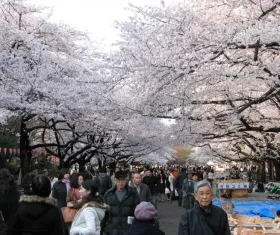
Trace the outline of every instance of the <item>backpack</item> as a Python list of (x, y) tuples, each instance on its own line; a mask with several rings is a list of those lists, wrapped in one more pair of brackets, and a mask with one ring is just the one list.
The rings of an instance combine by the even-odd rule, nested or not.
[(0, 212), (0, 235), (7, 235), (8, 229), (8, 227), (5, 221), (1, 210)]

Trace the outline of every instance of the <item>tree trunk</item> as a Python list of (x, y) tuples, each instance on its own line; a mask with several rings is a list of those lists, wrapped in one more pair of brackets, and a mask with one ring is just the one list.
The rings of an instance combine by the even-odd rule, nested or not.
[(269, 181), (274, 180), (274, 170), (273, 163), (271, 159), (269, 159), (268, 162), (268, 166), (269, 180), (268, 178)]
[(266, 182), (266, 177), (267, 179), (266, 174), (266, 163), (264, 160), (261, 164), (261, 182)]
[(98, 162), (98, 164), (99, 170), (102, 166), (102, 161), (99, 157), (97, 160)]
[(80, 161), (79, 164), (79, 172), (84, 172), (85, 170), (85, 162), (84, 161)]
[(28, 133), (26, 130), (26, 123), (24, 119), (22, 117), (21, 121), (20, 130), (20, 163), (22, 172), (22, 176), (23, 176), (28, 173), (31, 168), (31, 162), (32, 154), (30, 148), (29, 134)]
[(273, 165), (275, 169), (275, 181), (279, 181), (280, 179), (280, 161), (278, 160), (271, 160), (273, 161)]
[(66, 168), (67, 168), (68, 165), (65, 163), (63, 158), (59, 158), (59, 169)]
[(65, 162), (64, 159), (65, 158), (60, 159), (60, 167), (59, 165), (60, 169), (64, 168), (68, 168), (69, 170), (70, 166), (69, 163)]

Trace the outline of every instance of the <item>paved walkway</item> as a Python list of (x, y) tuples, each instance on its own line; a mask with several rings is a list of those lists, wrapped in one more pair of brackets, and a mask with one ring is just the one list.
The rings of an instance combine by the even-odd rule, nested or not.
[(178, 206), (178, 202), (173, 200), (172, 205), (169, 201), (165, 201), (163, 202), (158, 203), (158, 215), (160, 227), (161, 230), (165, 232), (166, 235), (177, 235), (178, 233), (178, 227), (180, 219), (184, 212), (183, 208)]

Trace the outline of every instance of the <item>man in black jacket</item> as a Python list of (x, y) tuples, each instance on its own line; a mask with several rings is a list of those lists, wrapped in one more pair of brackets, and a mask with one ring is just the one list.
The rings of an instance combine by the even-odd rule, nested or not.
[(139, 196), (140, 200), (140, 202), (151, 202), (151, 195), (149, 187), (146, 184), (142, 183), (141, 173), (134, 173), (132, 177), (132, 184), (129, 186), (134, 189), (135, 189)]
[(147, 185), (149, 187), (152, 199), (152, 203), (155, 207), (157, 210), (157, 179), (154, 175), (153, 177), (152, 171), (153, 170), (149, 169), (146, 171), (146, 175), (143, 179), (143, 183)]
[(195, 190), (195, 196), (196, 202), (193, 208), (189, 209), (185, 213), (182, 217), (179, 226), (179, 230), (178, 235), (230, 235), (230, 231), (229, 226), (228, 219), (227, 215), (225, 211), (219, 207), (212, 205), (212, 195), (211, 186), (209, 182), (205, 181), (201, 181), (197, 183)]
[(124, 235), (128, 228), (128, 216), (134, 216), (134, 211), (139, 202), (139, 196), (135, 190), (127, 186), (127, 177), (126, 173), (122, 171), (119, 171), (115, 173), (116, 182), (116, 186), (108, 190), (104, 196), (105, 203), (110, 206), (109, 213), (106, 214), (102, 222), (102, 231), (105, 226), (105, 232), (111, 235)]
[(99, 192), (101, 196), (104, 196), (108, 189), (109, 190), (112, 186), (111, 177), (106, 174), (106, 170), (103, 166), (100, 170), (100, 172), (96, 177), (97, 184), (99, 185), (99, 191), (101, 192)]
[(187, 168), (182, 168), (180, 173), (178, 175), (176, 179), (174, 184), (175, 188), (177, 191), (179, 195), (178, 205), (181, 206), (182, 204), (183, 193), (182, 190), (184, 180), (187, 178), (186, 169)]

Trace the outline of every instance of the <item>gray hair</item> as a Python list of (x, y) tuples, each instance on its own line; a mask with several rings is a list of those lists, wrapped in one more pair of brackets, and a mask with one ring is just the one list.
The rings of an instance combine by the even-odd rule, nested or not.
[(210, 189), (211, 191), (211, 186), (209, 182), (204, 180), (202, 181), (200, 181), (195, 185), (194, 190), (195, 195), (200, 187), (208, 186)]

